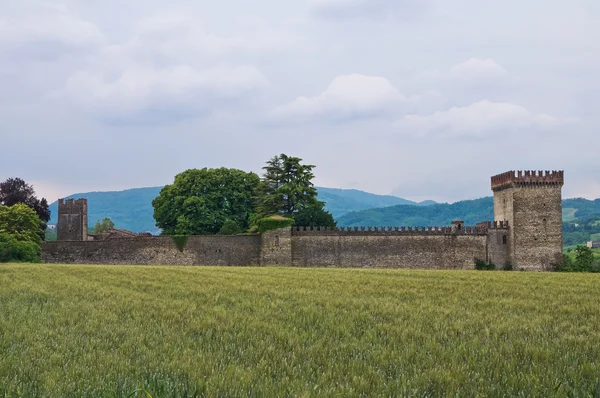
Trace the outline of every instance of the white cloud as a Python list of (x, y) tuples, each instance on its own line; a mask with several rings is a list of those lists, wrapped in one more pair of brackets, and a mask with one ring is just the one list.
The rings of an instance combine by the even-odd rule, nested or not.
[(98, 27), (91, 22), (80, 18), (65, 7), (40, 7), (29, 9), (27, 13), (19, 16), (0, 18), (0, 50), (13, 50), (32, 45), (58, 45), (76, 48), (84, 48), (98, 45), (103, 42), (104, 37)]
[(314, 97), (299, 97), (292, 102), (274, 109), (270, 115), (271, 120), (282, 122), (305, 122), (317, 119), (326, 119), (334, 121), (341, 120), (370, 118), (384, 116), (396, 110), (406, 99), (388, 80), (382, 77), (367, 76), (359, 74), (342, 75), (334, 79), (324, 93)]
[(490, 58), (483, 59), (479, 58), (472, 58), (464, 62), (454, 66), (450, 71), (450, 76), (453, 77), (463, 79), (475, 79), (498, 78), (506, 76), (508, 73), (506, 69)]
[(504, 67), (499, 64), (492, 58), (479, 58), (473, 57), (468, 60), (455, 65), (448, 70), (430, 69), (419, 74), (418, 77), (423, 79), (446, 80), (474, 81), (479, 80), (491, 80), (503, 78), (507, 76), (508, 72)]
[(541, 128), (553, 127), (568, 122), (547, 114), (533, 112), (522, 106), (510, 103), (494, 102), (484, 100), (465, 107), (456, 107), (426, 115), (407, 115), (396, 123), (401, 129), (419, 134), (427, 134), (432, 133), (456, 137), (466, 136), (471, 137), (482, 137), (494, 132), (503, 132), (507, 133), (517, 129), (536, 127)]
[(117, 77), (112, 79), (102, 71), (98, 72), (80, 71), (71, 76), (63, 90), (53, 93), (54, 97), (67, 97), (80, 106), (109, 118), (135, 116), (139, 113), (160, 109), (164, 111), (172, 110), (174, 115), (192, 112), (204, 112), (211, 109), (215, 102), (237, 97), (260, 88), (268, 84), (266, 78), (253, 66), (222, 66), (204, 69), (199, 69), (186, 65), (162, 68), (135, 65), (122, 71)]

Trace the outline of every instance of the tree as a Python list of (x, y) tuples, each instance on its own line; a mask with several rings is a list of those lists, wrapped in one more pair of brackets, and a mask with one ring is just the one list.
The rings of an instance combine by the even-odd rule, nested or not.
[(94, 227), (94, 233), (97, 234), (108, 232), (110, 230), (114, 229), (115, 225), (113, 221), (109, 218), (104, 218), (102, 221), (98, 220)]
[(42, 240), (39, 234), (39, 232), (43, 223), (38, 216), (35, 211), (25, 204), (18, 203), (12, 206), (4, 206), (0, 205), (0, 233), (10, 235), (18, 241), (27, 241), (39, 244)]
[(196, 169), (191, 169), (177, 175), (173, 184), (165, 186), (161, 191), (158, 197), (153, 200), (154, 216), (157, 226), (162, 229), (164, 235), (196, 235), (217, 234), (221, 229), (226, 221), (231, 220), (242, 230), (248, 230), (250, 215), (255, 212), (255, 205), (260, 182), (258, 175), (235, 169), (222, 168), (216, 169), (209, 169), (205, 168), (200, 170)]
[(42, 222), (40, 226), (39, 236), (43, 240), (45, 237), (46, 224), (50, 219), (51, 214), (49, 208), (47, 200), (45, 198), (39, 199), (35, 196), (34, 188), (23, 180), (19, 178), (10, 178), (0, 184), (0, 205), (11, 207), (16, 204), (22, 204), (26, 205), (35, 211), (37, 215)]
[(220, 235), (234, 235), (239, 234), (243, 232), (234, 220), (228, 220), (223, 223), (223, 224), (221, 228), (218, 233)]
[(591, 271), (594, 261), (593, 250), (587, 247), (588, 246), (578, 245), (575, 250), (576, 255), (574, 264), (576, 271), (587, 272)]
[(315, 166), (302, 164), (302, 159), (281, 154), (270, 159), (263, 168), (264, 172), (261, 182), (261, 194), (258, 205), (259, 219), (277, 214), (294, 219), (297, 225), (315, 225), (321, 222), (326, 223), (319, 226), (334, 226), (333, 216), (324, 210), (324, 202), (317, 200), (317, 191), (312, 182), (314, 175), (312, 171)]
[(335, 227), (336, 223), (332, 215), (328, 212), (324, 210), (323, 206), (315, 205), (304, 208), (294, 215), (294, 225), (298, 226), (315, 227)]

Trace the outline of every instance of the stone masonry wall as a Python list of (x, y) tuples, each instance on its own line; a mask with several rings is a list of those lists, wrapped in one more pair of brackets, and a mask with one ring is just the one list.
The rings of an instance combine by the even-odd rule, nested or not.
[(510, 229), (489, 229), (487, 238), (488, 256), (488, 261), (496, 265), (497, 269), (504, 269), (504, 267), (510, 264), (512, 265), (509, 254), (509, 245), (510, 239), (509, 235)]
[(487, 234), (401, 234), (337, 233), (333, 232), (328, 234), (303, 234), (292, 237), (292, 262), (293, 266), (320, 267), (347, 267), (392, 268), (445, 269), (474, 269), (475, 259), (487, 260)]
[(547, 270), (552, 269), (554, 264), (562, 261), (563, 242), (562, 237), (562, 207), (560, 187), (542, 185), (524, 189), (515, 188), (513, 195), (514, 200), (513, 209), (513, 223), (510, 228), (513, 233), (512, 247), (514, 264), (520, 269), (535, 270)]
[(198, 265), (251, 266), (260, 264), (260, 236), (254, 235), (242, 235), (238, 236), (190, 236), (183, 252), (179, 252), (171, 237), (141, 237), (126, 239), (113, 239), (102, 241), (90, 241), (82, 242), (66, 241), (48, 242), (43, 245), (42, 262), (49, 263), (148, 265)]

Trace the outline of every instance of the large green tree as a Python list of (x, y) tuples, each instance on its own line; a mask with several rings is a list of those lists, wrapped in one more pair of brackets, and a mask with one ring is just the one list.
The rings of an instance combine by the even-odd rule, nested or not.
[(312, 181), (314, 177), (313, 171), (315, 165), (302, 164), (301, 158), (281, 154), (270, 159), (263, 168), (264, 172), (261, 182), (261, 193), (258, 204), (259, 218), (278, 214), (282, 216), (295, 219), (296, 225), (314, 226), (318, 224), (322, 226), (334, 226), (335, 222), (330, 214), (324, 210), (324, 202), (317, 200), (317, 191)]
[(191, 169), (177, 175), (173, 184), (165, 186), (161, 191), (158, 197), (153, 200), (154, 216), (157, 226), (162, 229), (164, 235), (196, 235), (217, 234), (221, 229), (226, 221), (233, 221), (241, 230), (248, 230), (250, 215), (255, 212), (255, 205), (260, 183), (260, 179), (257, 174), (229, 168), (209, 169), (205, 168), (200, 170), (196, 169)]
[(38, 234), (42, 240), (45, 239), (46, 224), (50, 219), (51, 214), (49, 208), (48, 202), (45, 198), (39, 199), (35, 196), (35, 191), (32, 185), (28, 184), (20, 178), (10, 178), (5, 181), (0, 183), (0, 205), (11, 207), (16, 204), (23, 204), (33, 209), (41, 221), (40, 228)]
[(4, 206), (0, 205), (0, 234), (6, 234), (11, 236), (18, 241), (27, 241), (39, 244), (42, 240), (39, 234), (40, 228), (43, 223), (38, 216), (35, 211), (25, 204), (18, 203), (12, 206)]

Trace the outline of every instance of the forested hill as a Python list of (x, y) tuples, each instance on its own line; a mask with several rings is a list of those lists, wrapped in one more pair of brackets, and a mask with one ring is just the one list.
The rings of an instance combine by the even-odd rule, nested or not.
[[(488, 197), (480, 199), (463, 201), (452, 204), (438, 204), (434, 202), (415, 203), (398, 197), (377, 195), (361, 191), (325, 188), (318, 188), (319, 199), (326, 202), (326, 209), (332, 213), (340, 226), (447, 226), (456, 218), (460, 218), (472, 226), (478, 222), (493, 219), (493, 199)], [(88, 221), (90, 226), (105, 217), (112, 218), (116, 227), (137, 232), (158, 232), (153, 216), (152, 200), (159, 194), (161, 187), (152, 187), (113, 192), (91, 192), (72, 195), (68, 198), (87, 198), (89, 211)], [(600, 239), (600, 198), (594, 201), (583, 199), (568, 199), (563, 201), (564, 239), (566, 245), (579, 244), (591, 239)], [(57, 202), (50, 204), (52, 216), (49, 224), (56, 224)]]
[[(486, 197), (480, 199), (462, 201), (451, 204), (435, 204), (423, 207), (400, 205), (390, 207), (353, 212), (343, 215), (337, 219), (338, 225), (343, 226), (445, 226), (450, 224), (452, 220), (459, 218), (469, 225), (474, 225), (479, 222), (493, 219), (493, 197)], [(592, 218), (600, 218), (600, 199), (592, 200), (578, 198), (563, 200), (563, 221), (568, 222), (575, 222)]]
[(419, 207), (408, 205), (398, 205), (390, 207), (360, 211), (346, 214), (338, 218), (337, 222), (339, 226), (448, 226), (454, 219), (459, 218), (463, 220), (469, 225), (474, 225), (478, 222), (493, 219), (493, 197), (487, 197), (481, 199), (461, 201), (451, 204), (435, 204), (423, 207)]
[(326, 203), (326, 208), (336, 219), (349, 212), (400, 205), (409, 205), (426, 206), (437, 203), (433, 201), (425, 201), (419, 203), (398, 197), (387, 195), (378, 195), (354, 189), (339, 189), (318, 187), (318, 199)]
[[(91, 227), (99, 220), (107, 216), (114, 222), (116, 227), (137, 232), (158, 232), (153, 216), (152, 200), (158, 195), (162, 187), (132, 189), (123, 191), (80, 193), (68, 196), (68, 198), (88, 198), (88, 222)], [(353, 211), (404, 204), (420, 205), (424, 206), (435, 202), (429, 201), (421, 203), (414, 202), (398, 197), (392, 196), (378, 195), (357, 190), (349, 190), (317, 187), (319, 200), (326, 202), (325, 208), (336, 218)], [(51, 216), (50, 224), (56, 224), (57, 214), (57, 202), (50, 204)]]
[[(109, 216), (117, 228), (125, 229), (136, 232), (150, 232), (154, 233), (158, 232), (153, 215), (152, 201), (159, 193), (162, 187), (150, 187), (148, 188), (139, 188), (122, 191), (98, 192), (79, 193), (68, 196), (67, 198), (86, 198), (88, 201), (88, 224), (93, 227), (97, 221)], [(58, 207), (56, 201), (50, 205), (51, 217), (49, 224), (56, 224)]]
[[(372, 209), (345, 214), (337, 219), (338, 226), (448, 226), (455, 218), (462, 218), (468, 225), (473, 225), (479, 222), (493, 219), (493, 197), (487, 197), (482, 199), (462, 201), (452, 204), (437, 204), (425, 207), (421, 207), (401, 205), (376, 209)], [(592, 200), (578, 198), (563, 200), (563, 237), (565, 246), (583, 244), (590, 240), (600, 240), (600, 199)]]

